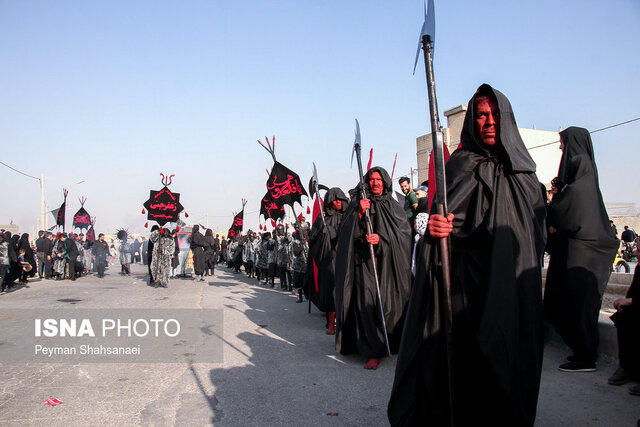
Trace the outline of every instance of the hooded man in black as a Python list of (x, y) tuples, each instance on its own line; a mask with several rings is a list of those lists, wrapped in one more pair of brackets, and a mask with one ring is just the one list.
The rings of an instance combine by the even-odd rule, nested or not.
[[(357, 198), (349, 204), (343, 217), (337, 244), (335, 269), (336, 339), (336, 350), (343, 355), (357, 353), (368, 358), (365, 369), (375, 369), (386, 352), (369, 244), (374, 245), (381, 297), (391, 352), (397, 349), (402, 329), (402, 318), (411, 287), (410, 252), (411, 229), (404, 210), (393, 197), (391, 180), (386, 170), (380, 167), (373, 167), (365, 174), (364, 183), (367, 198), (361, 200)], [(369, 208), (374, 234), (367, 235), (364, 213)]]
[(558, 191), (549, 206), (549, 233), (554, 242), (547, 247), (551, 255), (545, 289), (545, 314), (547, 319), (555, 328), (573, 352), (568, 361), (559, 367), (564, 371), (594, 371), (599, 341), (598, 320), (602, 298), (619, 244), (610, 225), (599, 187), (598, 176), (589, 132), (582, 128), (570, 127), (560, 133), (562, 156), (558, 178)]
[[(542, 280), (541, 275), (542, 258), (545, 241), (545, 206), (542, 189), (535, 173), (535, 166), (519, 134), (509, 101), (503, 94), (485, 84), (481, 86), (469, 102), (461, 137), (461, 147), (453, 153), (446, 164), (448, 218), (432, 213), (426, 233), (420, 244), (414, 285), (407, 311), (388, 414), (391, 425), (534, 425), (542, 362), (543, 338)], [(451, 354), (447, 354), (442, 277), (437, 239), (451, 234), (451, 289), (453, 321), (451, 332)], [(449, 394), (447, 358), (451, 360), (452, 390)]]
[(195, 279), (196, 280), (204, 281), (205, 265), (204, 247), (206, 245), (204, 237), (199, 230), (199, 225), (194, 225), (192, 229), (191, 239), (190, 243), (190, 247), (193, 254), (193, 260)]
[[(328, 328), (326, 333), (330, 335), (335, 334), (335, 303), (334, 298), (335, 264), (336, 248), (340, 223), (349, 201), (342, 190), (336, 186), (327, 191), (324, 200), (324, 222), (320, 214), (316, 219), (309, 234), (309, 260), (307, 264), (307, 291), (310, 299), (319, 310), (326, 313)], [(317, 270), (317, 279), (315, 278), (314, 263)]]

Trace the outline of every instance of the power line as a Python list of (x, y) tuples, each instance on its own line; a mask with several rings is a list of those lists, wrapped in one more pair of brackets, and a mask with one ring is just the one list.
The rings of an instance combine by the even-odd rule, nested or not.
[[(595, 130), (590, 132), (590, 134), (596, 133), (605, 130), (620, 126), (626, 124), (636, 121), (640, 120), (640, 117), (637, 118), (622, 122)], [(527, 148), (530, 150), (547, 146), (555, 144), (560, 142), (560, 140), (555, 141)]]
[(35, 177), (25, 173), (12, 167), (1, 161), (0, 160), (0, 164), (1, 164), (23, 175), (37, 180), (40, 181), (40, 178)]

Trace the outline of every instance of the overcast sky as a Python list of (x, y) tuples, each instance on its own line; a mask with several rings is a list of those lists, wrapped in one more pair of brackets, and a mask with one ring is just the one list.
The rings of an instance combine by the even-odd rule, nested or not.
[[(355, 117), (361, 124), (363, 153), (374, 147), (374, 162), (390, 170), (397, 152), (396, 178), (416, 167), (415, 138), (429, 131), (424, 65), (420, 59), (415, 77), (412, 71), (423, 14), (422, 0), (400, 1), (275, 1), (35, 1), (0, 1), (0, 161), (34, 177), (45, 176), (46, 202), (51, 210), (62, 203), (62, 187), (70, 189), (67, 225), (80, 205), (77, 197), (87, 197), (86, 210), (97, 219), (97, 231), (113, 233), (118, 226), (145, 233), (142, 205), (151, 190), (162, 188), (160, 173), (176, 174), (170, 188), (179, 194), (191, 221), (225, 231), (246, 197), (245, 226), (257, 230), (259, 205), (272, 159), (256, 142), (275, 135), (277, 159), (300, 175), (307, 184), (315, 161), (322, 184), (350, 189), (357, 181), (357, 168), (349, 168)], [(435, 78), (442, 122), (446, 124), (442, 111), (467, 102), (478, 86), (486, 81), (509, 97), (519, 126), (554, 131), (574, 125), (594, 130), (639, 117), (640, 3), (636, 0), (582, 0), (522, 2), (499, 0), (489, 2), (436, 0)], [(605, 203), (628, 202), (640, 204), (640, 179), (638, 175), (640, 120), (592, 135)], [(23, 231), (32, 232), (40, 212), (40, 182), (0, 165), (5, 196), (0, 207), (0, 223), (15, 222)]]

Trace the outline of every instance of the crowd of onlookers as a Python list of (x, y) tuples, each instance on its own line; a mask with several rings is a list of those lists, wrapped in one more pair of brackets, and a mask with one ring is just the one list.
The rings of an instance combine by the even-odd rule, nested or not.
[(90, 272), (96, 272), (99, 277), (103, 277), (105, 269), (114, 264), (116, 260), (120, 260), (122, 274), (130, 274), (129, 266), (131, 262), (143, 262), (143, 251), (148, 243), (143, 237), (141, 242), (136, 238), (130, 243), (126, 241), (116, 244), (105, 241), (103, 233), (99, 235), (97, 239), (87, 240), (83, 234), (59, 232), (39, 231), (36, 241), (31, 243), (28, 233), (12, 235), (10, 231), (0, 230), (0, 280), (2, 284), (1, 293), (17, 285), (26, 285), (30, 279), (37, 277), (46, 280), (68, 280), (73, 281)]

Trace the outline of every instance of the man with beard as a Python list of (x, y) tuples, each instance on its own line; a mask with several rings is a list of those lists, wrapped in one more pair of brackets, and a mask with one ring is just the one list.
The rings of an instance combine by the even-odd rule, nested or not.
[[(309, 260), (313, 262), (307, 262), (307, 291), (310, 299), (318, 309), (326, 314), (328, 328), (326, 334), (335, 335), (335, 301), (334, 297), (335, 277), (335, 265), (336, 247), (338, 239), (338, 233), (341, 221), (349, 201), (341, 189), (337, 187), (333, 187), (326, 192), (323, 205), (324, 213), (324, 223), (321, 214), (316, 218), (309, 234)], [(317, 277), (315, 272), (317, 269)]]
[(412, 225), (413, 223), (413, 219), (416, 213), (418, 206), (418, 199), (416, 193), (412, 190), (411, 186), (410, 181), (407, 177), (401, 177), (398, 181), (402, 191), (405, 196), (404, 209), (407, 217)]
[[(411, 288), (410, 252), (411, 229), (403, 209), (392, 196), (392, 182), (386, 170), (380, 167), (372, 167), (364, 177), (366, 198), (353, 200), (346, 209), (338, 239), (335, 265), (336, 331), (336, 350), (343, 355), (357, 353), (369, 359), (364, 369), (376, 369), (381, 359), (387, 355), (378, 296), (369, 245), (373, 245), (387, 332), (391, 351), (396, 350), (401, 334), (401, 321)], [(365, 214), (369, 209), (373, 233), (368, 235)]]
[[(391, 425), (534, 425), (542, 364), (543, 339), (542, 286), (541, 268), (545, 237), (545, 205), (542, 188), (535, 174), (535, 166), (519, 134), (509, 101), (502, 93), (484, 83), (469, 102), (461, 137), (461, 148), (453, 152), (446, 165), (448, 218), (433, 213), (429, 218), (427, 231), (420, 245), (414, 285), (407, 311), (388, 414)], [(438, 240), (450, 235), (452, 324), (448, 341)]]
[(107, 263), (107, 258), (109, 255), (109, 247), (108, 243), (104, 239), (104, 234), (100, 233), (97, 241), (93, 243), (92, 249), (92, 253), (95, 257), (95, 264), (97, 272), (99, 278), (103, 278), (105, 270)]
[(551, 244), (547, 247), (551, 255), (545, 289), (545, 316), (574, 353), (558, 368), (563, 371), (574, 372), (595, 371), (599, 340), (598, 321), (602, 298), (619, 244), (611, 228), (599, 187), (599, 181), (589, 132), (584, 128), (570, 127), (560, 133), (562, 156), (557, 180), (559, 189), (549, 206), (549, 229)]

